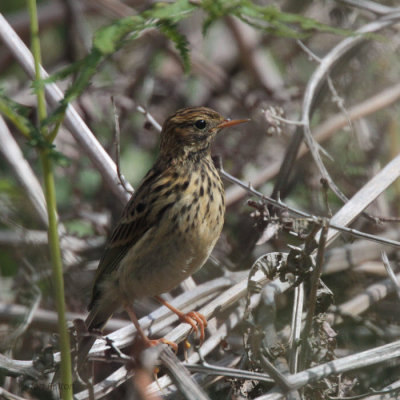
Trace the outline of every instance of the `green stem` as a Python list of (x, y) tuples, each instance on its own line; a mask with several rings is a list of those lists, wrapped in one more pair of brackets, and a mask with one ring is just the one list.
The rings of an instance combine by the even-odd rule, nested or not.
[[(65, 315), (65, 310), (64, 287), (62, 262), (58, 229), (58, 225), (56, 207), (56, 195), (51, 155), (48, 149), (40, 148), (40, 158), (44, 179), (44, 186), (48, 217), (48, 235), (52, 268), (55, 301), (58, 314), (58, 326), (61, 356), (61, 384), (60, 388), (62, 399), (67, 400), (73, 400), (70, 346), (70, 340)], [(41, 122), (47, 117), (45, 97), (40, 71), (41, 57), (36, 2), (36, 0), (27, 0), (30, 16), (31, 40), (31, 44), (35, 68), (35, 81), (39, 84), (36, 90), (39, 121)], [(50, 144), (57, 132), (53, 131), (50, 142), (42, 128), (41, 133)]]
[(72, 400), (73, 396), (72, 387), (71, 359), (70, 346), (70, 339), (66, 319), (66, 313), (64, 295), (64, 287), (62, 261), (61, 256), (56, 209), (56, 195), (53, 171), (51, 159), (47, 151), (41, 151), (40, 157), (44, 178), (45, 194), (48, 216), (48, 234), (52, 267), (52, 271), (55, 301), (58, 315), (58, 327), (61, 358), (61, 383), (60, 387), (62, 399), (67, 400)]
[(31, 43), (31, 48), (34, 59), (35, 75), (35, 82), (40, 86), (36, 88), (36, 92), (38, 107), (39, 120), (42, 121), (47, 117), (46, 107), (45, 96), (43, 88), (43, 83), (41, 77), (40, 67), (41, 63), (41, 54), (40, 47), (39, 30), (37, 13), (36, 0), (28, 0), (28, 5), (30, 17)]

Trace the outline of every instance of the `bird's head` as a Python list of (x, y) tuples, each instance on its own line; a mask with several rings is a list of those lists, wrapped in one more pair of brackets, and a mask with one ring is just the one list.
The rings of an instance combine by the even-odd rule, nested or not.
[(179, 110), (165, 121), (162, 129), (160, 151), (161, 155), (170, 158), (187, 158), (198, 159), (210, 153), (210, 145), (217, 133), (223, 128), (249, 121), (247, 120), (228, 120), (212, 109), (204, 107), (192, 107)]

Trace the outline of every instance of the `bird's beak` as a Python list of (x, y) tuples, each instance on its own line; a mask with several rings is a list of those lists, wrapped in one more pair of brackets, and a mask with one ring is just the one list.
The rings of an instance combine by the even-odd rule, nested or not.
[(220, 129), (236, 125), (243, 123), (248, 122), (251, 120), (249, 119), (243, 119), (233, 120), (227, 119), (218, 125), (217, 126), (218, 129)]

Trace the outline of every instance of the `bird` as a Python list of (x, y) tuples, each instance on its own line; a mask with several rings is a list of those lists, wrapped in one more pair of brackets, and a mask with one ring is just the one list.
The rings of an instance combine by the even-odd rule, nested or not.
[[(176, 313), (182, 321), (190, 324), (194, 330), (200, 329), (200, 338), (204, 340), (204, 328), (207, 323), (205, 317), (194, 311), (185, 314), (162, 299), (160, 295), (173, 289), (203, 266), (219, 238), (224, 222), (225, 205), (223, 184), (211, 157), (211, 145), (219, 130), (248, 121), (248, 119), (231, 120), (223, 117), (217, 112), (207, 107), (191, 107), (181, 109), (166, 119), (162, 128), (158, 158), (128, 202), (120, 218), (107, 241), (96, 272), (85, 325), (88, 331), (100, 331), (115, 311), (122, 307), (126, 310), (145, 345), (150, 346), (166, 339), (150, 340), (141, 328), (133, 308), (133, 301), (145, 297), (153, 297)], [(94, 335), (85, 335), (78, 347), (78, 366), (83, 364), (95, 339)]]

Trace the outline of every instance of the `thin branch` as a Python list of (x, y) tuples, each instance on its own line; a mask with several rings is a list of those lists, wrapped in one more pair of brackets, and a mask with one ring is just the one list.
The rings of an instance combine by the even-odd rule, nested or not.
[[(397, 380), (384, 388), (384, 390), (391, 391), (399, 390), (400, 388), (400, 380)], [(373, 394), (368, 397), (364, 399), (367, 400), (388, 400), (387, 397), (388, 396), (382, 396), (378, 394), (376, 395)]]
[(269, 118), (271, 118), (289, 125), (299, 126), (303, 126), (303, 122), (301, 121), (290, 120), (279, 116), (277, 115), (270, 115)]
[(304, 139), (311, 152), (312, 156), (322, 175), (336, 195), (344, 202), (347, 202), (347, 197), (341, 192), (332, 179), (321, 159), (318, 149), (317, 143), (311, 133), (310, 122), (311, 111), (315, 98), (316, 94), (323, 82), (327, 77), (329, 73), (341, 58), (352, 49), (368, 37), (363, 34), (375, 32), (392, 25), (400, 19), (400, 12), (394, 14), (390, 14), (390, 17), (385, 16), (378, 20), (366, 25), (357, 31), (355, 36), (347, 38), (342, 41), (323, 58), (311, 77), (306, 88), (303, 100), (302, 121), (304, 125), (303, 129)]
[[(42, 331), (54, 332), (57, 328), (57, 315), (55, 311), (47, 310), (40, 308), (36, 308), (32, 314), (31, 327), (37, 330)], [(0, 323), (5, 324), (11, 324), (21, 320), (29, 311), (27, 307), (19, 304), (9, 304), (0, 302)], [(110, 319), (105, 328), (105, 332), (112, 332), (127, 326), (127, 321), (120, 319)], [(67, 312), (66, 315), (67, 320), (72, 321), (76, 319), (84, 319), (84, 314), (78, 313)]]
[(168, 374), (177, 387), (181, 395), (183, 395), (186, 399), (191, 400), (208, 400), (209, 398), (199, 385), (193, 379), (186, 369), (184, 364), (178, 359), (169, 347), (163, 346), (164, 347), (159, 356), (161, 363), (167, 368)]
[(23, 187), (26, 194), (43, 224), (47, 227), (48, 221), (45, 199), (40, 183), (29, 164), (26, 160), (21, 150), (1, 115), (0, 116), (0, 143), (1, 141), (0, 151), (9, 164), (12, 168), (18, 180)]
[(392, 268), (391, 269), (390, 263), (387, 256), (386, 252), (382, 251), (381, 256), (382, 256), (382, 260), (389, 277), (393, 283), (394, 287), (395, 287), (396, 293), (399, 299), (400, 299), (400, 285)]
[(14, 360), (7, 357), (1, 354), (0, 355), (0, 372), (5, 376), (19, 376), (23, 375), (28, 376), (37, 380), (40, 376), (40, 372), (34, 368), (32, 361), (26, 361)]
[(196, 372), (200, 372), (205, 374), (214, 375), (221, 375), (225, 377), (230, 377), (234, 378), (241, 379), (257, 380), (263, 382), (272, 383), (275, 381), (266, 375), (266, 374), (234, 368), (221, 367), (217, 365), (206, 363), (203, 362), (201, 365), (184, 363), (184, 365), (188, 370)]
[[(0, 229), (0, 245), (5, 246), (19, 247), (20, 246), (48, 246), (48, 237), (46, 231), (26, 229), (14, 223), (12, 225), (13, 229)], [(83, 239), (75, 236), (67, 235), (63, 235), (61, 239), (61, 244), (64, 251), (67, 250), (78, 253), (100, 248), (105, 244), (105, 236), (94, 236)], [(8, 224), (8, 221), (5, 221), (2, 217), (2, 222)]]
[[(397, 175), (400, 174), (400, 155), (393, 160), (363, 187), (356, 195), (335, 214), (328, 224), (331, 229), (337, 232), (328, 231), (328, 241), (330, 242), (334, 240), (340, 232), (348, 233), (358, 237), (370, 240), (379, 243), (396, 247), (400, 247), (400, 242), (365, 233), (339, 224), (344, 222), (351, 223), (363, 210), (369, 203), (373, 201), (375, 196), (377, 197), (380, 193), (375, 193), (375, 189), (377, 185), (383, 190), (391, 183), (395, 180)], [(272, 199), (239, 180), (223, 170), (220, 170), (220, 174), (227, 180), (240, 186), (250, 193), (275, 206), (293, 213), (298, 216), (303, 217), (320, 225), (324, 217), (319, 217), (288, 206), (279, 200)], [(368, 204), (359, 204), (358, 196), (364, 198), (363, 203), (368, 201)], [(364, 197), (365, 193), (366, 191), (370, 197)]]
[(8, 400), (27, 400), (27, 399), (16, 395), (12, 393), (1, 387), (0, 388), (0, 396), (5, 399)]
[(272, 377), (278, 386), (285, 392), (286, 392), (290, 391), (295, 388), (293, 387), (287, 377), (276, 368), (263, 353), (260, 352), (257, 356), (257, 358), (259, 361), (262, 368), (266, 371), (267, 371), (268, 375)]
[[(400, 357), (400, 341), (391, 343), (368, 350), (319, 365), (291, 376), (288, 379), (292, 387), (299, 389), (310, 383), (316, 382), (333, 374), (337, 375), (349, 371), (374, 365)], [(256, 400), (280, 400), (285, 398), (285, 394), (280, 389), (276, 387), (268, 394), (256, 398)]]
[(312, 52), (310, 48), (304, 44), (301, 40), (297, 39), (296, 42), (301, 48), (309, 57), (312, 60), (318, 63), (322, 62), (321, 61), (321, 58), (317, 56), (314, 52)]
[(136, 109), (137, 111), (145, 116), (146, 120), (151, 123), (152, 126), (160, 133), (162, 129), (162, 127), (148, 111), (141, 106), (140, 105), (136, 107)]
[(120, 168), (120, 131), (119, 116), (116, 107), (115, 102), (113, 97), (112, 96), (111, 100), (113, 108), (114, 122), (114, 134), (115, 152), (116, 162), (117, 174), (121, 185), (122, 185), (126, 192), (132, 195), (133, 191), (128, 188), (126, 180), (122, 174)]

